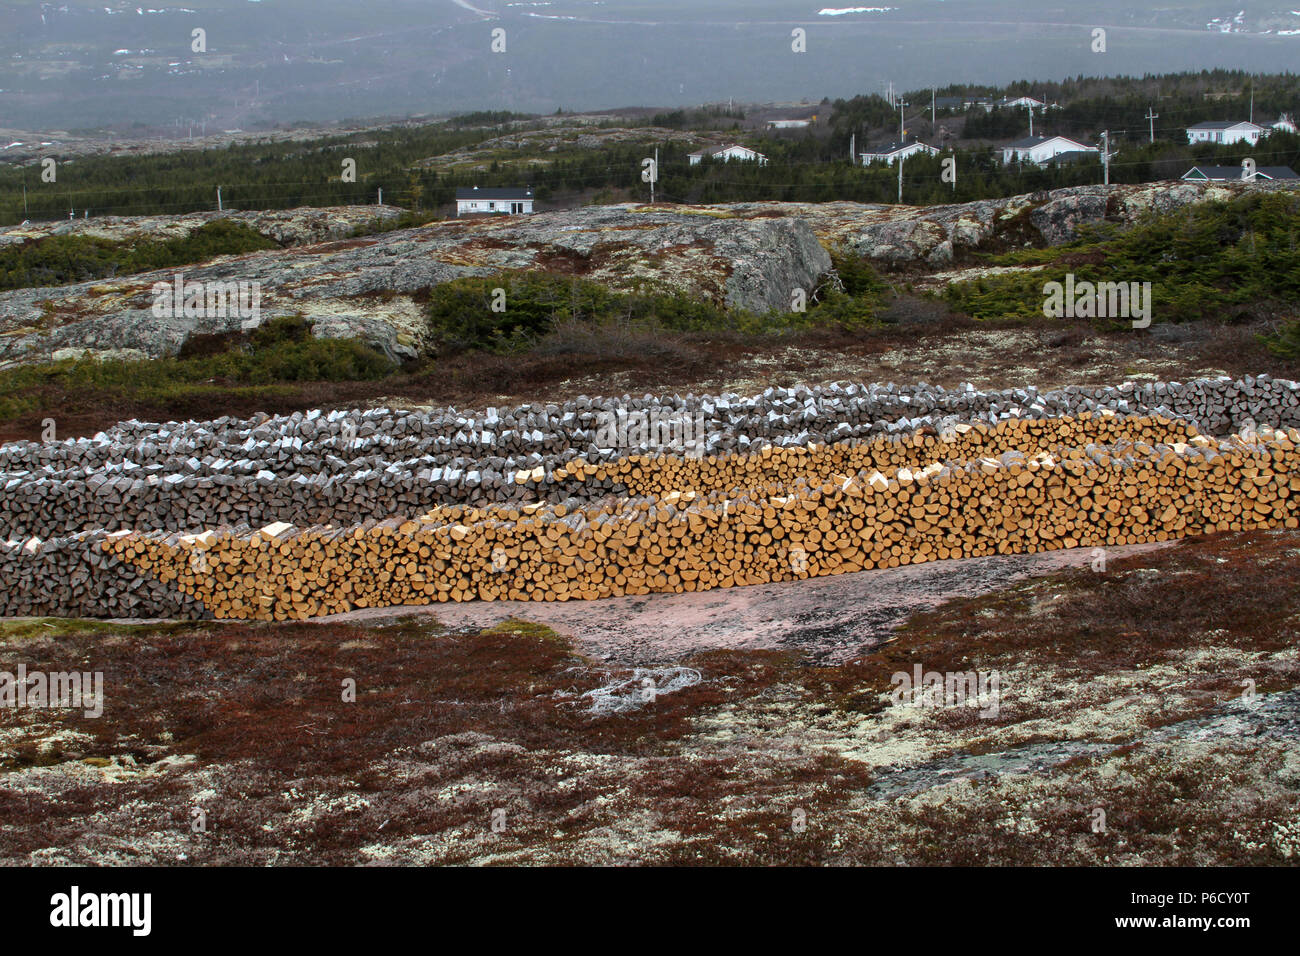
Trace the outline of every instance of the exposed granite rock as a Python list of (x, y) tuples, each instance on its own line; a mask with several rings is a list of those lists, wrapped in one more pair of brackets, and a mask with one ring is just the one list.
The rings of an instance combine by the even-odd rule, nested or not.
[[(231, 214), (290, 247), (192, 266), (60, 287), (0, 292), (0, 366), (88, 350), (91, 355), (120, 354), (124, 348), (149, 356), (173, 355), (189, 335), (237, 330), (245, 321), (239, 316), (156, 317), (151, 314), (154, 282), (171, 283), (179, 272), (190, 282), (259, 282), (262, 318), (298, 314), (314, 321), (317, 336), (362, 338), (395, 359), (414, 357), (419, 351), (424, 326), (416, 294), (462, 276), (490, 276), (505, 270), (538, 270), (583, 277), (623, 291), (641, 285), (682, 292), (758, 312), (788, 310), (794, 288), (810, 289), (830, 267), (829, 247), (864, 256), (886, 269), (941, 270), (972, 252), (1058, 244), (1074, 239), (1082, 225), (1109, 221), (1123, 223), (1197, 202), (1230, 198), (1245, 191), (1293, 188), (1283, 184), (1158, 183), (1134, 186), (1086, 186), (955, 205), (920, 207), (849, 203), (748, 203), (704, 207), (621, 204), (542, 213), (530, 216), (448, 221), (356, 239), (342, 239), (378, 207)], [(179, 235), (211, 219), (214, 213), (138, 220), (72, 222), (0, 232), (0, 244), (43, 228), (44, 234)]]
[(194, 230), (219, 218), (233, 219), (288, 247), (345, 238), (360, 228), (398, 217), (403, 211), (399, 207), (368, 205), (319, 208), (305, 207), (285, 210), (206, 212), (198, 212), (179, 215), (134, 217), (100, 216), (5, 227), (0, 227), (0, 245), (54, 236), (83, 236), (119, 241), (143, 239), (160, 240), (184, 237)]
[[(259, 282), (261, 318), (300, 313), (315, 322), (316, 335), (331, 337), (359, 336), (395, 358), (415, 356), (422, 328), (412, 294), (462, 276), (485, 276), (512, 269), (539, 269), (587, 278), (626, 290), (641, 282), (760, 312), (788, 308), (794, 288), (811, 288), (830, 267), (830, 257), (806, 222), (790, 218), (730, 218), (673, 209), (621, 205), (592, 207), (523, 217), (449, 221), (367, 237), (222, 258), (206, 264), (52, 288), (26, 289), (0, 293), (0, 363), (41, 361), (65, 349), (88, 349), (93, 354), (132, 348), (150, 356), (174, 355), (189, 334), (237, 331), (246, 315), (153, 316), (154, 283), (172, 283), (180, 273), (186, 282)], [(292, 219), (294, 234), (302, 233), (304, 222)]]
[(827, 203), (748, 203), (716, 208), (744, 217), (780, 214), (806, 220), (823, 243), (865, 257), (886, 268), (944, 267), (967, 251), (987, 251), (1024, 246), (1058, 245), (1075, 239), (1081, 225), (1105, 222), (1131, 223), (1150, 213), (1165, 213), (1197, 202), (1226, 200), (1250, 190), (1265, 191), (1296, 188), (1286, 183), (1225, 183), (1203, 184), (1177, 182), (1110, 186), (1090, 185), (959, 204), (924, 207), (839, 202)]

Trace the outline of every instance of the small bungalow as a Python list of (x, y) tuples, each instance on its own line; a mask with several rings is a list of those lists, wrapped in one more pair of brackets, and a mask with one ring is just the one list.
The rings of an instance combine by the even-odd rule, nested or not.
[(1243, 141), (1255, 146), (1262, 136), (1267, 135), (1266, 129), (1251, 122), (1222, 121), (1199, 123), (1186, 129), (1189, 144), (1212, 143), (1219, 145), (1232, 145)]
[(860, 153), (861, 164), (865, 166), (881, 162), (891, 166), (897, 160), (904, 160), (919, 153), (930, 155), (937, 155), (939, 150), (918, 141), (892, 143), (869, 152)]
[[(1020, 139), (1002, 147), (1004, 165), (1017, 161), (1025, 161), (1039, 165), (1043, 165), (1063, 154), (1100, 154), (1099, 149), (1078, 142), (1064, 136), (1044, 136), (1040, 135)], [(1085, 157), (1071, 156), (1066, 159), (1076, 160)]]
[(760, 165), (766, 165), (767, 157), (755, 150), (739, 145), (733, 144), (722, 146), (708, 147), (688, 154), (690, 165), (697, 165), (706, 158), (716, 161), (727, 162), (731, 161), (756, 162)]
[(516, 215), (533, 213), (534, 196), (531, 188), (483, 188), (475, 187), (458, 188), (456, 193), (457, 215)]

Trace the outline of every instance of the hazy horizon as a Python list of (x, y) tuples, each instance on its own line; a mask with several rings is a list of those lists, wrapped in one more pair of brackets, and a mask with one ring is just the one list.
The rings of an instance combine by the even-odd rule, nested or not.
[[(1010, 0), (887, 0), (879, 6), (834, 5), (798, 0), (714, 0), (694, 5), (677, 0), (379, 0), (363, 4), (301, 0), (198, 0), (156, 8), (109, 0), (61, 3), (5, 3), (0, 38), (0, 127), (37, 130), (163, 128), (203, 124), (212, 130), (491, 109), (525, 112), (683, 106), (719, 101), (798, 102), (884, 91), (887, 84), (914, 89), (958, 83), (1004, 84), (1015, 81), (1193, 71), (1221, 67), (1273, 73), (1292, 70), (1300, 59), (1300, 2), (1255, 9), (1238, 18), (1236, 4), (1196, 0), (1157, 10), (1137, 9), (1115, 0), (1027, 3)], [(806, 30), (806, 53), (792, 50), (794, 28)], [(1092, 51), (1095, 28), (1106, 29), (1106, 52)], [(206, 51), (192, 51), (194, 28), (205, 30)], [(504, 52), (493, 52), (493, 30), (504, 30)]]

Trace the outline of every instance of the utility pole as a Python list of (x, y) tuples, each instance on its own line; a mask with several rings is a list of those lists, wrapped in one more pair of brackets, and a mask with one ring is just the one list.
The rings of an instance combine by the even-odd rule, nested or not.
[(1103, 153), (1102, 158), (1104, 169), (1104, 185), (1109, 186), (1109, 135), (1108, 130), (1102, 132)]
[(217, 194), (218, 210), (223, 212), (223, 205), (221, 192), (221, 188), (219, 185), (216, 190)]
[(899, 141), (901, 145), (905, 137), (904, 120), (905, 108), (911, 104), (903, 100), (900, 95), (898, 106), (900, 113), (900, 132)]
[(902, 205), (903, 171), (904, 159), (900, 156), (898, 160), (898, 204)]
[(1146, 117), (1149, 121), (1150, 133), (1150, 143), (1154, 143), (1154, 119), (1159, 117), (1159, 114), (1154, 114), (1153, 107), (1149, 107), (1148, 113)]
[(934, 87), (932, 87), (931, 107), (932, 119), (932, 128), (937, 125), (936, 102), (935, 95), (936, 91)]
[(28, 209), (27, 194), (25, 182), (23, 184), (23, 193), (24, 215), (24, 219), (29, 218)]
[(851, 164), (856, 163), (856, 150), (855, 146), (856, 140), (856, 133), (851, 133), (849, 155)]
[(383, 205), (382, 198), (382, 187), (378, 187), (378, 196), (377, 205), (381, 206)]
[(659, 150), (657, 146), (655, 149), (654, 164), (654, 175), (650, 183), (651, 189), (651, 205), (654, 205), (655, 200), (654, 196), (655, 190), (655, 184), (657, 180), (659, 171)]

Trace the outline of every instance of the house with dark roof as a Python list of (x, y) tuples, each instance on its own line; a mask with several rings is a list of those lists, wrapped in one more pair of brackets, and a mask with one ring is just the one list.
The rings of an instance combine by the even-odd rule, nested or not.
[(1267, 135), (1268, 130), (1251, 122), (1216, 121), (1199, 123), (1186, 129), (1189, 144), (1212, 143), (1219, 145), (1232, 145), (1243, 141), (1255, 146), (1262, 136)]
[(741, 145), (733, 144), (708, 147), (688, 154), (689, 164), (696, 165), (707, 158), (718, 162), (734, 161), (756, 162), (760, 165), (766, 165), (767, 157), (757, 151)]
[[(1244, 167), (1239, 166), (1201, 165), (1193, 167), (1180, 177), (1181, 180), (1191, 182), (1219, 182), (1242, 181), (1246, 179)], [(1265, 167), (1256, 167), (1254, 180), (1277, 181), (1300, 181), (1300, 176), (1292, 168), (1281, 166), (1269, 166)]]
[(887, 144), (872, 151), (860, 153), (860, 161), (863, 166), (881, 162), (891, 166), (896, 160), (903, 160), (919, 153), (924, 153), (930, 155), (937, 155), (940, 151), (933, 147), (917, 141), (905, 142), (906, 141)]
[(1076, 160), (1092, 155), (1099, 154), (1100, 150), (1064, 136), (1048, 136), (1038, 135), (1017, 140), (1002, 147), (1004, 165), (1019, 161), (1042, 165), (1064, 154), (1083, 154), (1070, 156), (1069, 159)]
[(534, 212), (534, 197), (531, 188), (483, 188), (475, 186), (458, 188), (456, 193), (457, 215), (509, 215), (530, 214)]

